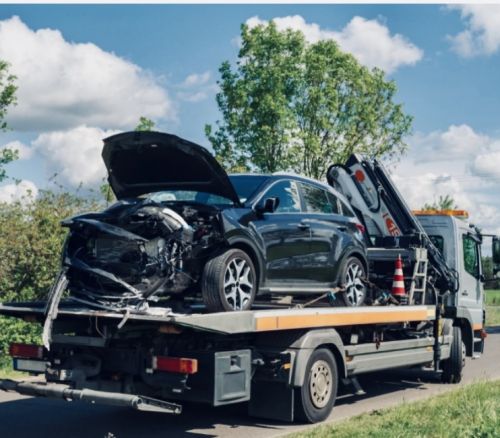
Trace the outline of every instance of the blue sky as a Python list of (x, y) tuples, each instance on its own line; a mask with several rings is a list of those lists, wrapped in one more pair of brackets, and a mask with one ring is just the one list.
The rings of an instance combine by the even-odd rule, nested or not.
[(159, 128), (207, 145), (202, 126), (218, 118), (215, 102), (217, 70), (222, 60), (234, 61), (238, 52), (237, 40), (240, 24), (249, 20), (281, 20), (282, 24), (303, 30), (308, 38), (332, 38), (368, 66), (380, 64), (397, 83), (399, 90), (397, 98), (414, 117), (414, 133), (408, 140), (412, 148), (407, 156), (390, 169), (414, 208), (443, 194), (452, 194), (462, 207), (469, 208), (475, 221), (492, 231), (500, 230), (496, 222), (500, 208), (498, 185), (500, 178), (500, 88), (498, 83), (500, 61), (500, 6), (463, 6), (458, 9), (432, 5), (134, 5), (0, 5), (0, 58), (8, 60), (19, 79), (19, 105), (11, 113), (12, 132), (0, 135), (0, 145), (18, 145), (23, 159), (7, 167), (8, 175), (27, 181), (20, 187), (7, 182), (0, 189), (0, 200), (15, 197), (28, 187), (45, 188), (48, 176), (58, 171), (60, 182), (70, 187), (96, 185), (103, 175), (99, 159), (99, 138), (110, 133), (133, 127), (138, 115), (145, 114), (156, 120)]

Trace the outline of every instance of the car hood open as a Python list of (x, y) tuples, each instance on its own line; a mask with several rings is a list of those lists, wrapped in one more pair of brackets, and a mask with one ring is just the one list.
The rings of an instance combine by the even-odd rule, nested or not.
[(203, 147), (171, 134), (145, 131), (134, 131), (118, 134), (104, 139), (104, 146), (102, 156), (108, 171), (108, 180), (117, 199), (127, 198), (164, 190), (188, 190), (204, 192), (222, 196), (239, 205), (239, 199), (226, 173), (211, 154)]

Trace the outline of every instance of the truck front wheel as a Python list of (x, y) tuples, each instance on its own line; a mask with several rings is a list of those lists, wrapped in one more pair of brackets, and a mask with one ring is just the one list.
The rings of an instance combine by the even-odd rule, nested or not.
[(300, 421), (311, 423), (319, 422), (324, 420), (328, 417), (332, 410), (335, 402), (338, 384), (338, 373), (335, 359), (331, 351), (325, 348), (321, 348), (314, 351), (309, 358), (303, 385), (295, 390), (295, 418)]
[(442, 362), (442, 372), (441, 379), (443, 383), (460, 383), (462, 376), (462, 372), (465, 362), (465, 346), (462, 341), (462, 335), (460, 327), (454, 326), (452, 331), (453, 335), (453, 339), (451, 344), (450, 357)]

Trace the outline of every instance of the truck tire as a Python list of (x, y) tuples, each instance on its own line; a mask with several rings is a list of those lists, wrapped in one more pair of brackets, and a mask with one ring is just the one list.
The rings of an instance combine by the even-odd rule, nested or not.
[(364, 304), (366, 297), (367, 289), (366, 284), (360, 280), (366, 278), (366, 272), (363, 263), (356, 257), (348, 257), (343, 264), (340, 274), (340, 286), (346, 287), (348, 289), (341, 294), (344, 304), (349, 307), (356, 307)]
[(255, 269), (252, 260), (246, 253), (239, 249), (230, 249), (225, 252), (210, 260), (206, 264), (203, 271), (201, 285), (203, 301), (208, 311), (215, 312), (243, 310), (249, 310), (253, 303), (257, 288), (257, 278)]
[(325, 348), (321, 348), (314, 351), (309, 358), (303, 385), (295, 390), (295, 420), (311, 423), (319, 422), (324, 420), (328, 417), (332, 410), (336, 399), (338, 384), (338, 373), (335, 359), (331, 351)]
[(454, 326), (452, 331), (453, 335), (453, 339), (451, 344), (450, 357), (441, 363), (442, 367), (441, 381), (444, 383), (459, 383), (462, 378), (462, 371), (464, 366), (465, 356), (465, 347), (462, 341), (462, 335), (460, 327)]

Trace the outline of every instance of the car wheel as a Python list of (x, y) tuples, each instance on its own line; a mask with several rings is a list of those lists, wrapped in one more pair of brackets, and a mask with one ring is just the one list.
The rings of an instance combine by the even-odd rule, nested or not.
[(324, 348), (314, 350), (310, 357), (306, 369), (306, 373), (303, 384), (300, 388), (296, 388), (295, 397), (295, 415), (297, 420), (310, 423), (314, 423), (325, 420), (332, 411), (336, 398), (338, 383), (338, 375), (336, 362), (331, 351)]
[(363, 305), (366, 298), (367, 287), (363, 280), (366, 278), (365, 268), (360, 260), (355, 257), (349, 257), (346, 261), (341, 272), (340, 282), (341, 286), (344, 286), (346, 290), (342, 294), (345, 305), (351, 307), (355, 307)]
[(229, 311), (246, 310), (250, 309), (253, 303), (257, 288), (257, 281), (256, 272), (251, 258), (244, 252), (238, 249), (231, 249), (208, 261), (205, 266), (202, 278), (202, 295), (205, 306), (210, 312)]

